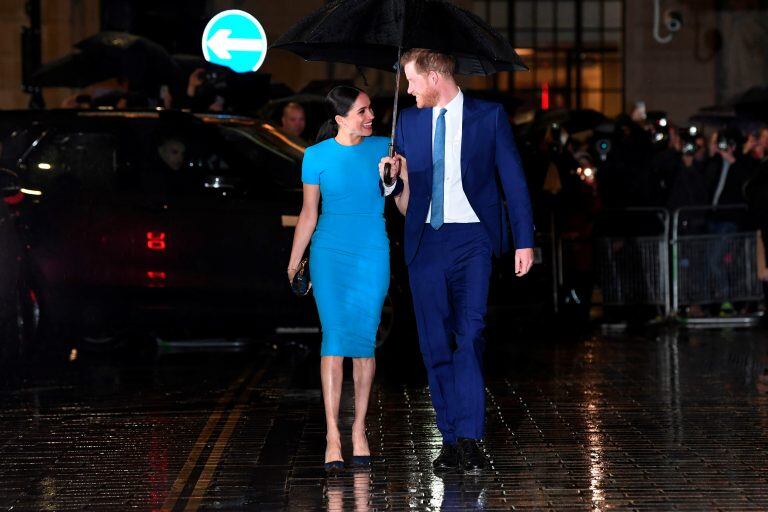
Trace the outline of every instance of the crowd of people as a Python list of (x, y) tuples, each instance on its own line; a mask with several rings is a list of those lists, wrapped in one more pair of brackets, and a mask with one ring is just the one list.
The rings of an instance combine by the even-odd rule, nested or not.
[[(620, 215), (602, 215), (600, 213), (647, 207), (667, 209), (679, 236), (719, 235), (721, 242), (713, 240), (708, 247), (707, 261), (709, 285), (720, 290), (728, 287), (723, 281), (723, 260), (732, 265), (726, 241), (729, 234), (758, 230), (757, 269), (759, 280), (768, 281), (764, 247), (768, 230), (768, 126), (757, 122), (719, 127), (674, 126), (663, 113), (645, 113), (643, 108), (637, 108), (630, 114), (623, 114), (613, 121), (580, 133), (569, 133), (556, 123), (530, 131), (519, 140), (537, 210), (538, 225), (547, 225), (553, 219), (556, 231), (564, 239), (589, 240), (596, 234), (630, 237), (657, 234), (647, 219), (634, 222)], [(576, 254), (570, 263), (574, 275), (589, 275), (594, 263), (589, 255)], [(718, 299), (716, 304), (726, 312), (733, 312), (731, 301)], [(582, 293), (587, 293), (589, 278), (583, 277)]]
[(127, 80), (117, 79), (78, 92), (64, 99), (60, 105), (61, 108), (85, 109), (100, 108), (129, 109), (161, 107), (167, 109), (187, 109), (198, 112), (221, 112), (227, 109), (224, 89), (226, 85), (217, 75), (204, 68), (196, 68), (188, 76), (185, 84), (174, 85), (160, 84), (152, 92), (134, 89)]
[[(596, 233), (632, 236), (648, 234), (650, 226), (636, 223), (629, 225), (624, 219), (601, 216), (602, 211), (642, 207), (666, 208), (675, 218), (678, 235), (710, 234), (725, 235), (753, 229), (759, 230), (758, 269), (760, 279), (768, 283), (764, 246), (768, 232), (768, 125), (752, 122), (719, 127), (674, 125), (663, 112), (647, 112), (641, 101), (632, 112), (607, 122), (571, 133), (568, 123), (548, 123), (517, 126), (517, 140), (528, 178), (538, 226), (546, 226), (554, 222), (553, 231), (565, 240), (589, 240)], [(224, 98), (203, 68), (191, 72), (186, 89), (171, 92), (166, 86), (152, 99), (120, 89), (71, 96), (62, 106), (73, 108), (95, 108), (103, 106), (118, 108), (160, 107), (189, 109), (195, 111), (221, 111), (227, 109)], [(316, 135), (308, 132), (307, 112), (299, 102), (289, 101), (281, 105), (274, 117), (284, 132), (300, 140), (313, 141)], [(594, 263), (590, 255), (577, 252), (570, 263), (576, 275), (589, 276)], [(728, 256), (724, 247), (711, 250), (708, 263), (717, 285), (721, 258)], [(583, 277), (582, 293), (588, 293), (589, 277)], [(732, 206), (749, 204), (748, 212)]]

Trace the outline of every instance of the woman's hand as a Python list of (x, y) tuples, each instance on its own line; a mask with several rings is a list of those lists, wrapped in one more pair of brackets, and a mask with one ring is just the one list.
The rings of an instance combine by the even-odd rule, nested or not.
[[(289, 283), (292, 287), (292, 283), (295, 276), (298, 272), (298, 268), (288, 268), (287, 272)], [(312, 284), (311, 279), (308, 285), (308, 291), (312, 289)]]

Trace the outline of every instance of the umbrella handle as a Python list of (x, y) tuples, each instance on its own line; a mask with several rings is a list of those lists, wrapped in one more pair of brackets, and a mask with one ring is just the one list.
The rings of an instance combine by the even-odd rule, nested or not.
[[(392, 117), (391, 139), (390, 139), (388, 156), (391, 158), (394, 154), (394, 142), (397, 118), (398, 106), (398, 97), (401, 72), (400, 60), (402, 48), (398, 47), (398, 57), (396, 65), (396, 81), (394, 93), (394, 101)], [(388, 163), (384, 165), (383, 181), (386, 186), (391, 186), (393, 182), (391, 175), (391, 165)]]
[[(383, 183), (388, 187), (392, 185), (393, 181), (391, 174), (391, 164), (386, 163), (384, 167), (383, 176)], [(391, 158), (394, 154), (394, 147), (392, 143), (389, 144), (388, 156)]]

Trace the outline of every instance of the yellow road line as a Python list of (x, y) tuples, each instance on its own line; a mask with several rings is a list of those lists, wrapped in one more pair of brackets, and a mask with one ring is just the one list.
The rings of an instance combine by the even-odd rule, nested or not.
[(227, 418), (223, 428), (206, 462), (202, 472), (193, 491), (187, 502), (184, 512), (196, 512), (211, 482), (214, 473), (220, 463), (221, 457), (242, 414), (246, 407), (245, 403), (252, 393), (258, 383), (263, 377), (266, 372), (266, 367), (256, 374), (239, 397), (236, 405)]
[(217, 402), (217, 407), (210, 416), (206, 424), (194, 444), (183, 467), (175, 481), (163, 505), (160, 510), (162, 512), (171, 512), (174, 508), (182, 492), (185, 487), (192, 472), (197, 464), (200, 455), (207, 444), (208, 440), (223, 414), (225, 409), (234, 396), (237, 390), (252, 372), (254, 368), (252, 364), (241, 374), (221, 397)]

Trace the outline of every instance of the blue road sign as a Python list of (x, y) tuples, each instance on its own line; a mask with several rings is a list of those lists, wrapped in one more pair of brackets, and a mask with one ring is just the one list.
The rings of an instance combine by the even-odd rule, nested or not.
[(206, 26), (202, 38), (202, 48), (205, 59), (210, 62), (231, 68), (237, 72), (257, 71), (264, 61), (267, 51), (267, 39), (265, 31), (257, 19), (247, 12), (240, 10), (226, 10), (213, 17)]

